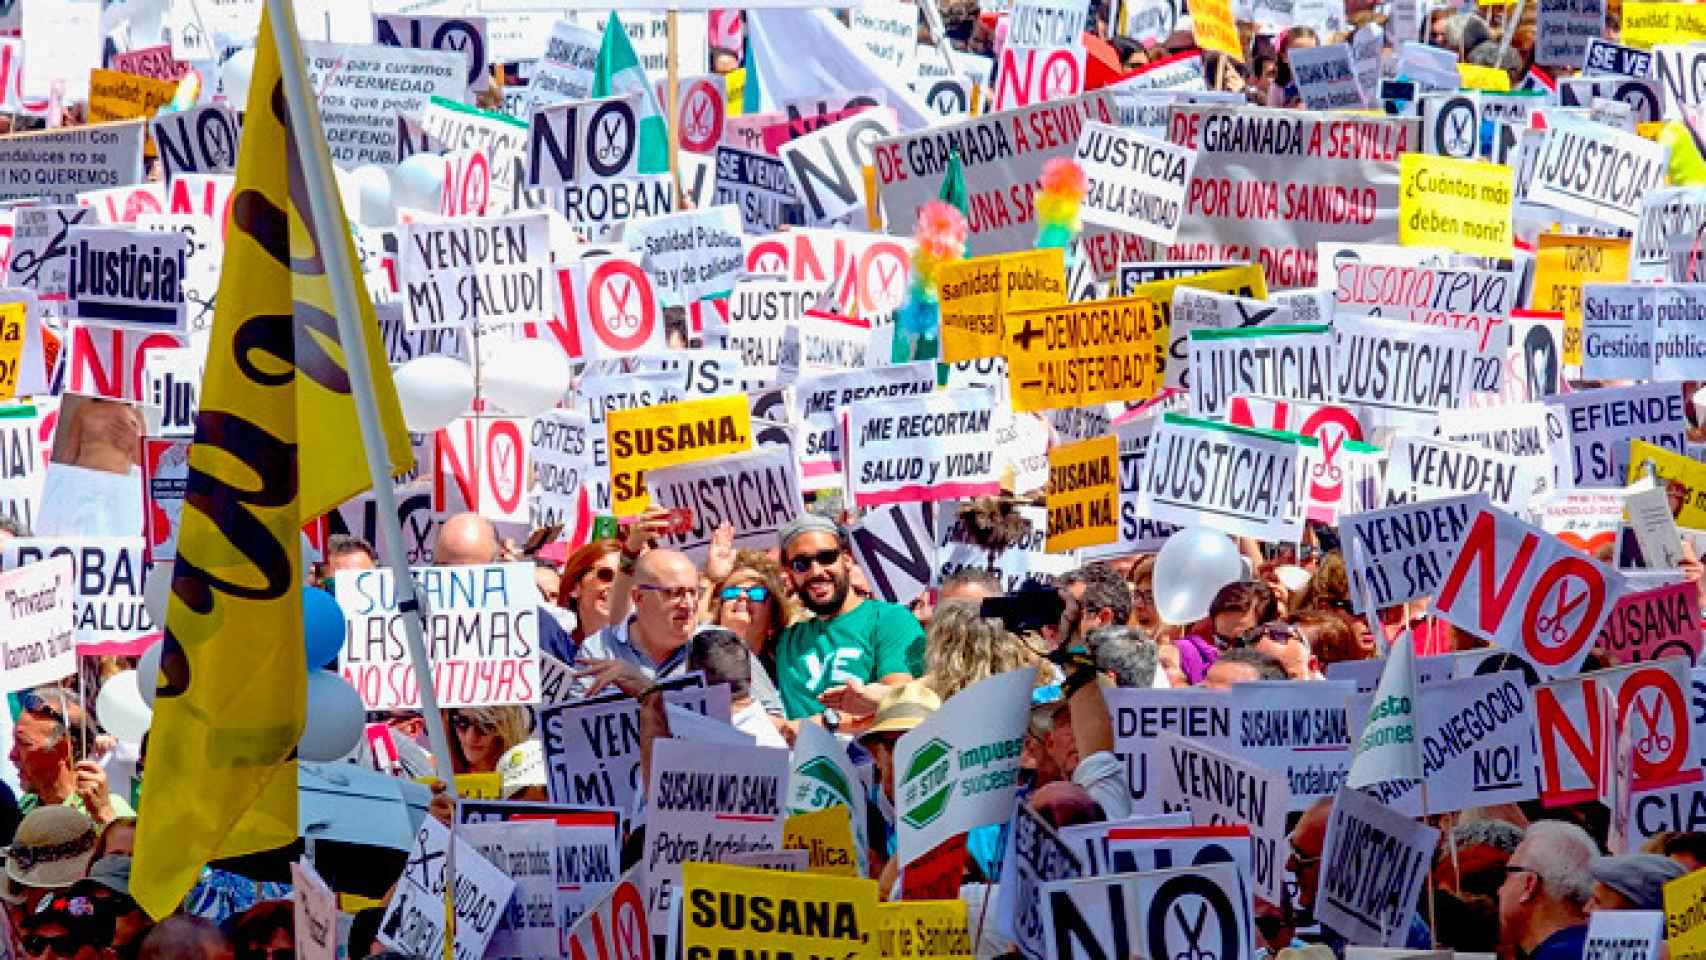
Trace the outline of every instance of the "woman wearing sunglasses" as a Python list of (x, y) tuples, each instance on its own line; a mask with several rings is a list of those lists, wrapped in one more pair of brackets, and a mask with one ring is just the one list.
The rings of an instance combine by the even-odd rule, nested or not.
[(709, 609), (707, 619), (738, 634), (750, 651), (758, 656), (768, 670), (774, 671), (774, 645), (776, 637), (793, 619), (782, 591), (780, 567), (766, 555), (757, 551), (740, 551), (735, 555), (733, 569), (713, 585), (708, 595)]
[(455, 773), (496, 773), (499, 761), (510, 748), (528, 738), (532, 725), (528, 708), (516, 706), (454, 708), (446, 711), (449, 730), (452, 765)]
[[(618, 570), (620, 543), (614, 539), (599, 539), (591, 542), (572, 553), (565, 562), (559, 589), (559, 604), (575, 615), (576, 625), (570, 635), (574, 650), (578, 650), (586, 638), (609, 626), (611, 622), (611, 597)], [(574, 660), (573, 650), (565, 657), (555, 651), (548, 650), (568, 664)]]

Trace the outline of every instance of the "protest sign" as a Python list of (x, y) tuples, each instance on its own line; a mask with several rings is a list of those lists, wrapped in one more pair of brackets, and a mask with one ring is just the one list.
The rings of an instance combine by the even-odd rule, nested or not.
[(487, 18), (482, 16), (430, 16), (376, 13), (373, 18), (374, 40), (382, 46), (459, 52), (465, 55), (468, 87), (475, 92), (483, 92), (490, 87), (489, 64), (491, 47)]
[(1196, 956), (1211, 953), (1221, 960), (1248, 960), (1253, 956), (1254, 930), (1247, 882), (1237, 864), (1216, 860), (1182, 868), (1127, 872), (1043, 884), (1041, 910), (1045, 921), (1044, 941), (1053, 960), (1090, 960), (1119, 956), (1165, 957)]
[[(529, 564), (504, 563), (487, 565), (417, 568), (410, 571), (431, 612), (425, 633), (431, 639), (433, 680), (438, 701), (444, 707), (534, 703), (539, 700), (538, 616), (539, 598)], [(396, 586), (389, 568), (340, 573), (336, 580), (336, 596), (350, 623), (338, 669), (373, 711), (417, 707), (421, 697), (404, 641), (403, 617), (415, 615), (399, 610)]]
[[(787, 750), (721, 745), (712, 752), (690, 741), (668, 738), (653, 743), (646, 798), (647, 832), (643, 863), (649, 886), (649, 913), (651, 929), (664, 931), (685, 869), (700, 869), (731, 854), (778, 849), (781, 845), (785, 795), (789, 774), (789, 756)], [(796, 875), (774, 877), (790, 889), (848, 889), (845, 884), (864, 883), (874, 893), (872, 882)], [(702, 894), (682, 904), (689, 931), (701, 922), (692, 916), (704, 909)], [(747, 879), (739, 889), (751, 891), (760, 879)], [(834, 935), (827, 929), (808, 933), (822, 937)], [(725, 887), (724, 896), (741, 894)]]
[(1514, 170), (1509, 166), (1412, 153), (1400, 157), (1401, 183), (1399, 237), (1402, 244), (1445, 248), (1468, 254), (1493, 257), (1508, 257), (1512, 248), (1511, 208), (1514, 196)]
[(311, 864), (303, 861), (297, 861), (290, 864), (292, 887), (294, 944), (297, 957), (303, 960), (336, 960), (338, 952), (338, 913), (336, 896), (320, 877)]
[(908, 0), (900, 2), (867, 2), (848, 8), (848, 24), (850, 32), (866, 50), (878, 59), (904, 75), (914, 73), (918, 45), (917, 32), (919, 12), (916, 5)]
[[(1331, 795), (1344, 778), (1352, 758), (1344, 704), (1352, 689), (1348, 684), (1335, 687), (1314, 686), (1300, 687), (1292, 681), (1262, 681), (1244, 690), (1250, 699), (1235, 706), (1228, 738), (1223, 744), (1209, 739), (1204, 744), (1283, 776), (1288, 787), (1291, 810), (1305, 809), (1316, 798)], [(1191, 731), (1175, 730), (1180, 736), (1191, 737)], [(1166, 759), (1158, 753), (1157, 763)]]
[(16, 213), (6, 267), (6, 281), (9, 285), (33, 290), (40, 297), (62, 300), (67, 295), (71, 268), (69, 232), (73, 226), (95, 223), (94, 210), (78, 205), (40, 204), (21, 208)]
[[(480, 960), (495, 932), (516, 884), (461, 838), (452, 838), (451, 832), (434, 817), (423, 817), (409, 851), (402, 877), (386, 909), (377, 934), (378, 940), (390, 949), (421, 956), (452, 956), (457, 960)], [(455, 842), (455, 890), (447, 897), (447, 853)], [(454, 926), (453, 951), (447, 948), (447, 901), (454, 897)]]
[(531, 432), (526, 418), (482, 416), (459, 418), (433, 434), (431, 456), (432, 508), (443, 515), (468, 510), (497, 521), (525, 522), (531, 511), (527, 499), (531, 470), (527, 459), (530, 449), (527, 439)]
[(1069, 45), (1019, 45), (1010, 40), (999, 52), (995, 82), (989, 106), (992, 111), (1006, 111), (1054, 102), (1065, 101), (1084, 93), (1086, 70), (1086, 51), (1082, 44), (1075, 42)]
[(1447, 565), (1473, 519), (1488, 502), (1484, 494), (1474, 493), (1428, 498), (1411, 503), (1360, 513), (1341, 515), (1340, 522), (1351, 599), (1357, 611), (1365, 615), (1435, 593), (1445, 577)]
[[(787, 803), (790, 823), (804, 815), (842, 807), (848, 810), (847, 826), (855, 839), (853, 864), (862, 871), (865, 861), (865, 809), (866, 795), (862, 778), (850, 759), (846, 749), (835, 737), (816, 724), (803, 724), (795, 739)], [(814, 841), (809, 847), (814, 861), (818, 859), (818, 849)], [(803, 835), (811, 831), (811, 824), (804, 824), (798, 828)], [(812, 834), (820, 840), (827, 839), (828, 834)]]
[(177, 233), (160, 234), (132, 229), (80, 226), (67, 229), (67, 297), (70, 315), (88, 323), (145, 331), (182, 332), (186, 325), (185, 280), (188, 259), (187, 238)]
[(311, 87), (318, 92), (321, 122), (334, 163), (347, 169), (366, 164), (395, 164), (401, 160), (395, 117), (420, 114), (434, 96), (461, 101), (467, 87), (467, 56), (461, 51), (418, 50), (370, 44), (303, 42), (303, 54)]
[(1651, 76), (1653, 68), (1653, 55), (1648, 51), (1613, 43), (1596, 37), (1587, 41), (1582, 58), (1582, 75), (1617, 75), (1644, 78)]
[(900, 502), (963, 499), (996, 493), (1000, 487), (999, 463), (993, 435), (998, 410), (991, 391), (962, 390), (855, 405), (844, 410), (847, 491), (855, 506), (866, 507)]
[(1284, 862), (1290, 852), (1286, 845), (1286, 814), (1291, 804), (1285, 776), (1207, 747), (1192, 744), (1172, 733), (1162, 732), (1157, 744), (1163, 763), (1159, 798), (1169, 809), (1187, 808), (1197, 826), (1247, 825), (1251, 832), (1252, 881), (1255, 894), (1271, 903), (1283, 902)]
[(1669, 153), (1665, 146), (1598, 124), (1561, 121), (1550, 126), (1528, 190), (1528, 199), (1596, 222), (1629, 230), (1637, 229), (1643, 196), (1650, 190), (1664, 185)]
[(553, 276), (548, 220), (542, 213), (502, 218), (404, 224), (400, 229), (399, 275), (408, 329), (452, 327), (468, 328), (491, 323), (546, 323), (553, 315)]
[(813, 957), (834, 955), (841, 960), (877, 960), (879, 953), (877, 885), (872, 880), (785, 873), (695, 861), (682, 867), (682, 951), (687, 960), (707, 960), (761, 950), (771, 956)]
[(1297, 86), (1305, 107), (1311, 110), (1359, 109), (1366, 106), (1364, 94), (1354, 67), (1350, 44), (1340, 43), (1300, 49), (1291, 60), (1293, 81)]
[(701, 564), (718, 528), (728, 522), (735, 530), (734, 546), (738, 549), (767, 549), (776, 542), (776, 531), (801, 513), (803, 505), (799, 490), (798, 469), (790, 449), (783, 447), (764, 447), (753, 452), (697, 463), (651, 470), (646, 476), (653, 506), (690, 511), (691, 523), (685, 532), (670, 531), (662, 539), (663, 546), (682, 551)]
[(1550, 67), (1577, 67), (1583, 63), (1592, 43), (1602, 41), (1606, 12), (1604, 0), (1542, 0), (1538, 9), (1535, 54), (1535, 63)]
[(1138, 507), (1140, 514), (1182, 526), (1201, 525), (1233, 534), (1281, 541), (1297, 539), (1304, 520), (1297, 504), (1296, 491), (1303, 450), (1320, 447), (1313, 437), (1222, 424), (1166, 413), (1152, 436)]
[(662, 305), (650, 274), (643, 268), (640, 257), (633, 254), (590, 255), (557, 270), (558, 286), (567, 320), (555, 331), (565, 351), (572, 359), (606, 359), (661, 352), (666, 341)]
[(865, 512), (849, 529), (849, 540), (854, 557), (864, 571), (878, 597), (892, 603), (910, 604), (930, 587), (935, 565), (934, 504), (903, 503)]
[(1004, 822), (1009, 817), (1017, 787), (1020, 756), (1035, 670), (1023, 668), (984, 679), (948, 699), (941, 708), (902, 736), (895, 748), (897, 855), (904, 868), (944, 841), (984, 824)]
[(529, 188), (553, 188), (617, 180), (639, 174), (639, 117), (642, 107), (642, 94), (636, 91), (623, 95), (551, 104), (538, 108), (531, 117), (527, 138), (527, 171), (525, 182)]
[(469, 824), (536, 821), (549, 825), (553, 831), (555, 897), (553, 905), (547, 906), (548, 916), (554, 916), (554, 929), (562, 949), (568, 951), (568, 933), (588, 909), (619, 880), (620, 850), (620, 815), (616, 810), (518, 801), (479, 801), (463, 797), (458, 804), (458, 822)]
[[(1117, 279), (1121, 297), (1147, 299), (1153, 304), (1156, 317), (1156, 369), (1159, 376), (1165, 376), (1165, 386), (1187, 385), (1188, 355), (1186, 347), (1190, 330), (1199, 327), (1233, 328), (1279, 321), (1271, 307), (1257, 307), (1254, 302), (1267, 300), (1268, 290), (1260, 267), (1251, 264), (1213, 265), (1203, 270), (1182, 270), (1166, 266), (1122, 265)], [(1215, 302), (1212, 311), (1196, 309), (1207, 305), (1202, 301), (1189, 299), (1182, 306), (1192, 307), (1176, 327), (1170, 318), (1173, 310), (1185, 289), (1235, 296), (1243, 302), (1231, 303)]]
[(1653, 371), (1650, 379), (1665, 381), (1676, 381), (1697, 378), (1706, 372), (1706, 299), (1706, 285), (1692, 284), (1665, 284), (1657, 290), (1654, 299), (1652, 338)]
[(867, 109), (782, 144), (778, 150), (781, 159), (786, 163), (798, 197), (804, 203), (809, 222), (819, 224), (831, 222), (865, 207), (863, 169), (872, 165), (873, 142), (894, 135), (899, 128), (891, 107)]
[(1316, 917), (1353, 942), (1385, 946), (1400, 946), (1406, 941), (1421, 885), (1431, 866), (1439, 831), (1395, 812), (1369, 796), (1350, 789), (1340, 789), (1332, 807), (1323, 848), (1320, 887), (1316, 897)]
[(1041, 886), (1051, 882), (1076, 878), (1084, 874), (1080, 860), (1054, 829), (1025, 804), (1016, 804), (1008, 831), (1008, 854), (1003, 860), (997, 916), (997, 931), (1007, 937), (1027, 960), (1043, 960), (1048, 954), (1043, 938)]
[(910, 900), (877, 905), (879, 955), (886, 960), (970, 960), (973, 954), (972, 936), (967, 927), (968, 904), (961, 898), (942, 900)]
[(511, 898), (501, 906), (502, 916), (487, 948), (495, 956), (537, 956), (553, 954), (559, 947), (559, 933), (556, 921), (557, 880), (556, 875), (557, 846), (554, 823), (519, 820), (506, 821), (479, 821), (463, 823), (458, 829), (460, 838), (516, 884)]
[(1007, 318), (1005, 350), (1013, 410), (1020, 412), (1087, 406), (1101, 402), (1145, 400), (1157, 390), (1157, 367), (1154, 357), (1157, 332), (1157, 304), (1139, 296), (1012, 312)]
[(1633, 440), (1630, 445), (1629, 483), (1634, 484), (1651, 474), (1666, 490), (1671, 514), (1678, 526), (1693, 529), (1706, 529), (1706, 465), (1691, 456), (1686, 456), (1640, 440)]
[(1198, 152), (1184, 220), (1167, 256), (1182, 259), (1230, 259), (1260, 264), (1269, 283), (1286, 288), (1311, 286), (1317, 282), (1316, 245), (1319, 240), (1393, 242), (1398, 235), (1399, 155), (1415, 150), (1419, 141), (1418, 121), (1221, 106), (1174, 105), (1169, 123), (1168, 140)]
[(143, 439), (142, 470), (145, 498), (145, 541), (150, 559), (154, 562), (169, 561), (175, 556), (179, 523), (188, 487), (190, 440), (148, 437)]
[(1275, 400), (1297, 400), (1323, 403), (1333, 398), (1334, 334), (1328, 325), (1278, 325), (1237, 329), (1191, 329), (1188, 335), (1189, 380), (1192, 415), (1213, 419), (1225, 418), (1234, 396), (1252, 394)]
[(622, 238), (629, 248), (639, 253), (658, 293), (667, 305), (680, 306), (699, 299), (727, 294), (742, 271), (743, 257), (740, 214), (734, 207), (722, 206), (639, 220), (626, 225)]
[(35, 198), (45, 202), (75, 203), (80, 192), (100, 188), (114, 188), (141, 182), (145, 129), (142, 120), (96, 126), (0, 135), (0, 199)]
[(164, 177), (169, 182), (184, 173), (229, 173), (235, 170), (240, 129), (236, 114), (225, 104), (210, 104), (188, 110), (159, 115), (149, 123), (149, 132), (158, 150)]
[(1614, 665), (1656, 660), (1667, 656), (1684, 655), (1692, 664), (1699, 661), (1704, 631), (1697, 603), (1693, 602), (1693, 586), (1685, 582), (1625, 594), (1618, 599), (1594, 643)]
[(14, 570), (46, 560), (67, 557), (73, 562), (75, 627), (77, 644), (84, 653), (94, 654), (100, 645), (128, 642), (157, 630), (143, 602), (143, 581), (146, 568), (142, 538), (138, 537), (13, 538), (0, 542), (0, 570)]
[(1079, 442), (1052, 446), (1048, 452), (1050, 478), (1047, 497), (1048, 519), (1047, 550), (1057, 552), (1111, 543), (1118, 539), (1115, 511), (1118, 500), (1118, 438), (1112, 434)]
[[(1515, 650), (1534, 662), (1544, 676), (1564, 676), (1577, 671), (1624, 584), (1617, 572), (1569, 547), (1540, 529), (1498, 509), (1484, 508), (1472, 520), (1461, 541), (1461, 549), (1434, 599), (1432, 610), (1450, 622), (1507, 649)], [(1523, 603), (1519, 617), (1513, 605)]]
[(942, 358), (947, 363), (1001, 355), (1004, 342), (1004, 318), (1010, 312), (1058, 306), (1067, 301), (1063, 251), (1052, 247), (1032, 251), (972, 258), (946, 263), (938, 267), (937, 280)]
[(1642, 440), (1679, 454), (1684, 450), (1685, 417), (1681, 395), (1675, 384), (1651, 383), (1616, 387), (1599, 387), (1574, 392), (1558, 397), (1555, 404), (1562, 409), (1568, 446), (1559, 457), (1568, 456), (1569, 486), (1579, 489), (1603, 489), (1623, 486), (1629, 473), (1631, 441)]
[(1549, 807), (1600, 796), (1602, 770), (1606, 768), (1608, 737), (1599, 701), (1607, 696), (1614, 702), (1616, 723), (1627, 726), (1634, 745), (1633, 765), (1635, 790), (1701, 781), (1699, 746), (1694, 730), (1689, 664), (1682, 658), (1671, 657), (1546, 681), (1533, 689), (1535, 726), (1541, 761), (1541, 798)]
[[(806, 861), (804, 871), (844, 877), (860, 877), (864, 855), (854, 837), (849, 808), (840, 804), (805, 813), (791, 814), (784, 823), (784, 849), (805, 854)], [(796, 765), (793, 779), (798, 780), (800, 768)]]
[(800, 464), (804, 489), (815, 490), (839, 486), (845, 469), (840, 446), (840, 426), (843, 412), (858, 404), (931, 394), (936, 386), (935, 364), (911, 363), (863, 370), (802, 376), (794, 386), (795, 406), (803, 434), (800, 446)]
[[(554, 803), (617, 809), (626, 812), (633, 808), (643, 781), (637, 704), (623, 696), (582, 697), (572, 690), (542, 709), (540, 724), (548, 767), (548, 791)], [(729, 716), (727, 687), (702, 688), (700, 675), (693, 674), (666, 682), (663, 694), (666, 704), (692, 710), (722, 721)]]
[(971, 255), (984, 255), (1032, 248), (1036, 230), (1032, 188), (1049, 158), (1072, 156), (1086, 120), (1114, 123), (1112, 97), (1099, 91), (1076, 97), (998, 112), (884, 139), (875, 145), (874, 156), (884, 220), (890, 233), (911, 235), (920, 204), (938, 197), (952, 151), (959, 152), (968, 196)]
[[(447, 155), (470, 149), (484, 159), (490, 170), (491, 189), (501, 198), (518, 198), (525, 185), (528, 142), (528, 124), (503, 113), (485, 111), (444, 97), (432, 97), (418, 115), (421, 133), (435, 150), (448, 151)], [(499, 200), (495, 205), (500, 209), (505, 201)]]
[[(1501, 345), (1497, 335), (1502, 334), (1520, 294), (1521, 278), (1509, 271), (1399, 263), (1386, 257), (1372, 261), (1351, 251), (1336, 254), (1324, 266), (1335, 279), (1335, 300), (1340, 315), (1366, 314), (1449, 329), (1475, 331), (1482, 351)], [(1377, 255), (1386, 251), (1375, 247)], [(1395, 251), (1407, 248), (1386, 248)]]
[(1117, 229), (1160, 243), (1171, 243), (1179, 229), (1195, 157), (1192, 151), (1092, 120), (1084, 125), (1075, 154), (1089, 182), (1081, 214), (1086, 223)]
[(89, 73), (88, 122), (94, 124), (121, 120), (144, 119), (151, 118), (159, 107), (171, 101), (177, 89), (176, 83), (111, 70), (97, 69)]
[[(1176, 90), (1205, 91), (1206, 85), (1202, 51), (1188, 50), (1146, 64), (1127, 73), (1124, 78), (1108, 87), (1122, 105), (1128, 96), (1148, 91), (1169, 91)], [(1162, 117), (1162, 129), (1166, 120)]]
[[(1572, 364), (1585, 364), (1583, 336), (1588, 288), (1604, 290), (1603, 284), (1620, 284), (1630, 273), (1630, 243), (1626, 240), (1548, 234), (1540, 236), (1536, 260), (1534, 286), (1529, 302), (1537, 309), (1562, 312), (1565, 324), (1563, 361)], [(1601, 314), (1593, 319), (1597, 325), (1604, 325), (1609, 319)]]
[(576, 508), (582, 488), (593, 485), (590, 418), (586, 414), (564, 410), (549, 410), (532, 419), (528, 459), (533, 468), (533, 481), (528, 493), (532, 526), (536, 528), (563, 522)]
[(74, 637), (74, 565), (71, 556), (61, 553), (15, 568), (10, 563), (0, 577), (0, 597), (6, 601), (8, 631), (0, 641), (0, 677), (6, 691), (19, 691), (57, 682), (77, 670), (77, 652)]
[(564, 932), (563, 955), (579, 958), (604, 957), (644, 960), (657, 954), (647, 915), (645, 892), (647, 880), (644, 866), (636, 863), (593, 905), (586, 910), (572, 928)]
[(1631, 259), (1627, 276), (1605, 277), (1609, 281), (1665, 279), (1670, 239), (1678, 235), (1695, 235), (1706, 220), (1706, 187), (1673, 187), (1648, 191), (1642, 199), (1640, 220), (1633, 239)]
[(0, 516), (24, 525), (24, 529), (34, 529), (37, 506), (40, 496), (57, 411), (53, 404), (0, 404)]
[(1462, 494), (1484, 494), (1493, 505), (1508, 511), (1519, 512), (1525, 509), (1536, 491), (1539, 480), (1527, 462), (1517, 457), (1498, 453), (1479, 445), (1446, 441), (1410, 434), (1400, 434), (1392, 441), (1382, 499), (1383, 505), (1423, 501)]
[(737, 395), (663, 404), (643, 409), (612, 410), (607, 417), (613, 508), (619, 516), (633, 516), (645, 509), (648, 499), (644, 470), (692, 463), (749, 450), (753, 442), (751, 411), (745, 396)]
[(110, 58), (113, 69), (126, 73), (162, 80), (179, 81), (190, 69), (190, 64), (173, 59), (170, 44), (157, 44), (114, 53)]
[(1476, 159), (1480, 155), (1479, 133), (1481, 122), (1481, 98), (1479, 93), (1472, 92), (1424, 93), (1421, 98), (1421, 114), (1423, 122), (1422, 152), (1429, 155), (1468, 160)]
[(1692, 872), (1663, 884), (1664, 934), (1672, 954), (1679, 960), (1699, 957), (1706, 948), (1706, 919), (1701, 908), (1702, 901), (1706, 901), (1706, 873)]
[(801, 222), (803, 214), (787, 165), (777, 158), (720, 143), (715, 152), (715, 190), (712, 202), (719, 205), (732, 203), (740, 210), (744, 228), (750, 235), (778, 231), (783, 225)]
[(1177, 528), (1173, 525), (1148, 518), (1139, 511), (1138, 503), (1149, 445), (1156, 418), (1152, 415), (1133, 419), (1115, 428), (1119, 453), (1119, 510), (1117, 540), (1104, 548), (1092, 548), (1088, 553), (1095, 556), (1104, 552), (1122, 555), (1135, 551), (1156, 551)]

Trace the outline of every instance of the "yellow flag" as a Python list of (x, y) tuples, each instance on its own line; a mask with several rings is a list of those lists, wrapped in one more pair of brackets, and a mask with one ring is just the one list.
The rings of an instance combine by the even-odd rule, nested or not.
[[(305, 659), (302, 635), (300, 529), (308, 521), (369, 487), (347, 367), (337, 332), (327, 261), (317, 246), (300, 151), (327, 151), (323, 138), (297, 144), (286, 116), (280, 61), (268, 15), (262, 17), (216, 311), (207, 357), (172, 586), (132, 882), (133, 896), (155, 918), (174, 910), (208, 861), (281, 847), (298, 837), (296, 747), (305, 719)], [(363, 301), (361, 318), (393, 475), (411, 463), (409, 444), (370, 303)], [(296, 56), (282, 67), (300, 73), (304, 66)], [(353, 244), (344, 233), (349, 262), (355, 262)]]

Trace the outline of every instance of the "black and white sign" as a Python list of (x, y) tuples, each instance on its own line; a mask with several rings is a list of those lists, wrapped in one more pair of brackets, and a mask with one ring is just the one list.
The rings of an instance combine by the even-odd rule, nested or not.
[(526, 184), (529, 188), (575, 186), (621, 179), (638, 175), (640, 151), (638, 116), (641, 94), (636, 91), (627, 95), (561, 103), (542, 107), (531, 117), (528, 141)]
[(240, 125), (234, 111), (226, 104), (210, 104), (180, 112), (160, 114), (150, 121), (149, 128), (158, 150), (165, 179), (170, 182), (180, 173), (228, 173), (235, 170), (240, 134)]
[(1077, 144), (1076, 157), (1088, 178), (1088, 192), (1082, 207), (1084, 222), (1121, 230), (1161, 243), (1172, 243), (1185, 211), (1185, 200), (1195, 162), (1195, 151), (1097, 122), (1087, 122)]
[(1315, 917), (1351, 942), (1379, 946), (1401, 946), (1406, 942), (1421, 888), (1433, 862), (1439, 831), (1398, 813), (1359, 791), (1341, 788), (1332, 807), (1323, 850)]
[(455, 327), (472, 329), (477, 324), (504, 323), (548, 323), (555, 307), (556, 274), (552, 265), (548, 219), (543, 213), (502, 218), (419, 222), (400, 227), (399, 276), (407, 329)]
[(810, 223), (826, 224), (865, 207), (863, 169), (873, 163), (872, 148), (877, 140), (894, 135), (899, 128), (893, 108), (882, 107), (867, 109), (782, 144), (778, 149), (779, 156), (786, 163), (797, 195), (803, 201)]
[(188, 267), (188, 240), (182, 233), (162, 233), (124, 228), (73, 226), (67, 232), (69, 266), (67, 287), (70, 316), (91, 324), (170, 333), (184, 332), (186, 325), (185, 281)]

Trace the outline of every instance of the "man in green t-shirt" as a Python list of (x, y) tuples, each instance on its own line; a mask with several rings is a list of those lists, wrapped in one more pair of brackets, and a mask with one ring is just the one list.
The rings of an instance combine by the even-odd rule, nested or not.
[(788, 719), (815, 716), (830, 707), (844, 721), (855, 721), (873, 714), (884, 693), (923, 674), (925, 635), (920, 623), (904, 606), (861, 597), (850, 589), (852, 562), (845, 535), (832, 520), (807, 512), (778, 531), (782, 562), (800, 603), (815, 616), (784, 629), (776, 645), (777, 682)]

